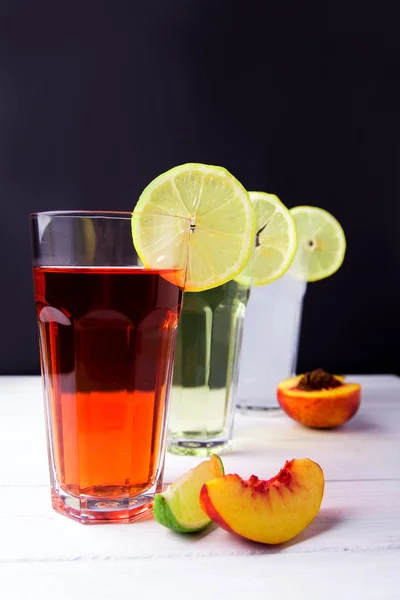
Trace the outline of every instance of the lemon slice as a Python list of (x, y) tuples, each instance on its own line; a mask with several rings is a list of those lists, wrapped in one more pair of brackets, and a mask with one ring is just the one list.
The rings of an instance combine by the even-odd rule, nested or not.
[(160, 232), (159, 237), (154, 244), (154, 227), (157, 227), (156, 216), (152, 221), (151, 214), (171, 215), (189, 218), (192, 231), (190, 235), (185, 291), (200, 291), (218, 286), (234, 278), (244, 267), (250, 257), (254, 241), (255, 229), (255, 219), (253, 207), (248, 194), (239, 181), (225, 169), (221, 167), (192, 163), (176, 167), (160, 175), (147, 186), (139, 198), (132, 217), (132, 233), (135, 247), (140, 258), (147, 268), (157, 268), (160, 246), (165, 254), (172, 253), (179, 243), (185, 233), (179, 220), (171, 219), (171, 223)]
[(294, 277), (311, 282), (323, 279), (332, 275), (339, 269), (343, 262), (346, 250), (346, 240), (344, 232), (339, 222), (328, 212), (320, 208), (309, 206), (296, 206), (290, 211), (295, 221), (298, 235), (298, 251), (290, 269)]
[(163, 493), (155, 495), (153, 511), (155, 520), (162, 525), (176, 532), (185, 533), (200, 531), (210, 524), (211, 520), (208, 516), (202, 509), (200, 505), (200, 491), (204, 483), (224, 475), (224, 470), (222, 460), (216, 455), (211, 455), (210, 459), (202, 462), (196, 467), (184, 474), (167, 488)]
[(254, 207), (256, 220), (256, 243), (253, 256), (244, 270), (236, 277), (236, 281), (243, 284), (250, 283), (252, 278), (254, 286), (260, 286), (268, 284), (282, 276), (289, 268), (295, 255), (297, 247), (297, 236), (295, 222), (289, 211), (276, 195), (260, 192), (249, 192)]

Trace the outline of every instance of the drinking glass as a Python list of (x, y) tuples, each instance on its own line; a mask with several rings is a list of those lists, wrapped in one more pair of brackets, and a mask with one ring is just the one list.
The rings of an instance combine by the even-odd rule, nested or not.
[(307, 284), (303, 281), (295, 278), (290, 270), (284, 276), (268, 285), (257, 287), (253, 285), (246, 311), (237, 398), (237, 406), (242, 409), (274, 410), (279, 408), (275, 390), (279, 382), (293, 376), (296, 371), (303, 302)]
[[(147, 232), (147, 242), (153, 249), (159, 247), (156, 269), (144, 268), (132, 242), (131, 219), (146, 219), (146, 215), (117, 212), (80, 212), (41, 212), (31, 215), (34, 284), (45, 410), (52, 502), (54, 510), (84, 523), (131, 522), (151, 512), (153, 495), (162, 488), (166, 438), (166, 427), (176, 334), (185, 274), (190, 221), (172, 216), (151, 215), (152, 229)], [(173, 249), (167, 252), (160, 236), (168, 227), (179, 228), (182, 234)]]
[(239, 361), (245, 310), (249, 296), (250, 286), (241, 285), (233, 280), (210, 290), (199, 292), (185, 292), (181, 317), (179, 323), (168, 429), (168, 450), (173, 453), (204, 456), (225, 451), (231, 446)]

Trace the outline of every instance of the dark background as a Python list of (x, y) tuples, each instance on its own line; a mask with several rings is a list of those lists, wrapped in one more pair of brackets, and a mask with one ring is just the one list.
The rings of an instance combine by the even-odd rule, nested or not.
[(387, 9), (394, 4), (339, 2), (288, 2), (195, 0), (130, 2), (67, 3), (2, 0), (0, 7), (0, 218), (1, 285), (0, 373), (39, 373), (39, 365), (30, 268), (29, 212), (53, 209), (132, 209), (140, 192), (153, 177), (176, 164), (192, 161), (224, 165), (248, 188), (274, 192), (290, 207), (299, 204), (318, 205), (332, 212), (343, 225), (349, 243), (343, 268), (332, 278), (309, 286), (306, 296), (298, 371), (323, 366), (336, 372), (399, 372), (400, 238), (399, 234), (400, 148), (400, 38), (396, 13)]

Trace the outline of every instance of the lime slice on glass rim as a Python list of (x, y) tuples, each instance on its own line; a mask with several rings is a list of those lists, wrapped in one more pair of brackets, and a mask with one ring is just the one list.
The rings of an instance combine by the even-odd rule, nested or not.
[(210, 459), (203, 461), (193, 469), (182, 475), (163, 492), (155, 495), (153, 511), (155, 520), (162, 525), (174, 531), (181, 533), (188, 533), (200, 531), (210, 524), (211, 520), (208, 516), (202, 509), (200, 505), (200, 490), (204, 483), (224, 475), (224, 468), (221, 459), (216, 455), (211, 455)]
[(247, 284), (253, 283), (256, 287), (268, 284), (281, 277), (289, 268), (295, 256), (297, 248), (297, 236), (295, 222), (289, 211), (276, 195), (262, 192), (248, 192), (254, 206), (256, 221), (256, 242), (253, 255), (246, 267), (235, 279), (238, 283)]
[(255, 221), (254, 210), (248, 194), (238, 180), (222, 167), (193, 163), (188, 163), (174, 168), (160, 175), (147, 186), (140, 196), (132, 215), (132, 234), (135, 247), (140, 259), (147, 268), (156, 268), (160, 245), (166, 254), (178, 245), (180, 237), (187, 234), (182, 231), (182, 223), (177, 219), (171, 219), (171, 223), (160, 233), (161, 238), (154, 245), (154, 237), (151, 233), (156, 226), (150, 215), (170, 215), (189, 218), (191, 223), (185, 291), (200, 291), (219, 286), (232, 279), (243, 270), (252, 252), (255, 233)]
[(311, 282), (323, 279), (332, 275), (339, 269), (343, 262), (346, 250), (346, 239), (342, 226), (330, 213), (323, 209), (311, 206), (297, 206), (290, 210), (296, 224), (298, 239), (298, 251), (292, 264), (290, 271), (295, 278)]

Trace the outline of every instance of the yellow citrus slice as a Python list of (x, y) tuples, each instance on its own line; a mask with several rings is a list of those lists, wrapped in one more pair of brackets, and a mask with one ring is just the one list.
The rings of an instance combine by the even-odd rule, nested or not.
[(186, 234), (179, 219), (171, 219), (169, 227), (160, 228), (159, 240), (154, 244), (154, 227), (157, 227), (157, 218), (152, 219), (152, 215), (172, 215), (190, 219), (191, 228), (185, 289), (187, 291), (200, 291), (216, 287), (232, 279), (242, 271), (251, 254), (255, 235), (255, 220), (254, 211), (249, 195), (237, 179), (222, 167), (191, 163), (174, 168), (160, 175), (149, 184), (142, 193), (134, 210), (132, 218), (132, 232), (134, 244), (141, 260), (147, 268), (156, 268), (161, 246), (164, 254), (172, 253)]
[(295, 222), (289, 211), (276, 195), (262, 192), (249, 192), (254, 207), (256, 220), (256, 242), (253, 256), (242, 272), (236, 277), (236, 281), (244, 284), (252, 282), (256, 286), (265, 285), (281, 277), (291, 265), (297, 249), (297, 236)]
[(290, 210), (296, 224), (298, 239), (298, 250), (290, 270), (294, 277), (311, 282), (323, 279), (332, 275), (339, 269), (343, 262), (346, 250), (346, 238), (342, 227), (335, 217), (325, 210), (310, 206), (297, 206)]

